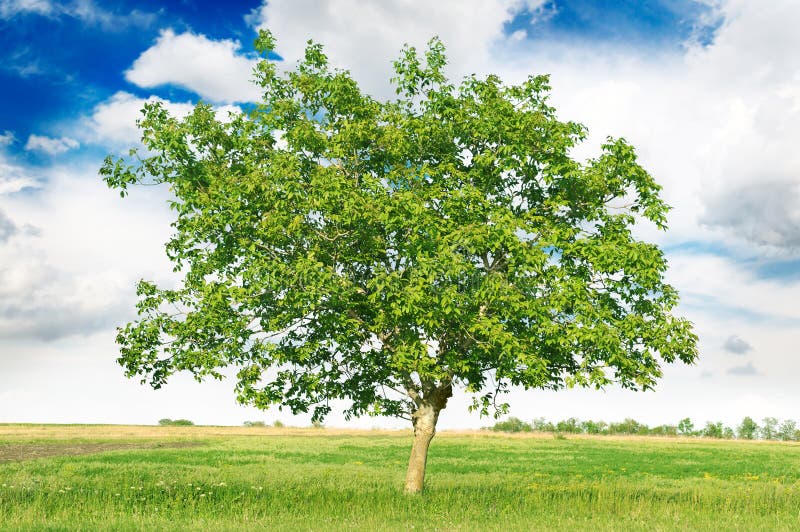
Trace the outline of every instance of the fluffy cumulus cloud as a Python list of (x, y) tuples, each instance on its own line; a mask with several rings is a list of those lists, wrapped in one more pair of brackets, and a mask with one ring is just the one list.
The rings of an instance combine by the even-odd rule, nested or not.
[(800, 152), (794, 148), (794, 139), (800, 135), (800, 79), (797, 57), (789, 51), (800, 45), (800, 37), (795, 30), (800, 17), (800, 6), (791, 0), (779, 0), (762, 5), (736, 0), (732, 0), (722, 5), (727, 22), (712, 45), (690, 56), (687, 61), (698, 81), (698, 88), (706, 89), (698, 95), (719, 121), (707, 125), (709, 136), (702, 153), (713, 165), (704, 180), (708, 186), (702, 198), (705, 208), (700, 222), (720, 231), (726, 238), (746, 244), (794, 255), (800, 250), (800, 211), (798, 207), (800, 180)]
[[(85, 336), (97, 331), (112, 331), (114, 326), (131, 313), (135, 280), (163, 261), (160, 245), (166, 238), (165, 197), (149, 194), (149, 202), (128, 201), (128, 210), (118, 210), (118, 195), (107, 189), (97, 175), (98, 164), (87, 167), (55, 166), (35, 169), (15, 160), (9, 152), (16, 143), (13, 133), (0, 134), (0, 342), (41, 340), (50, 341), (73, 336)], [(55, 139), (31, 135), (24, 149), (58, 153), (75, 146), (78, 142), (68, 138)], [(119, 134), (115, 140), (128, 140), (125, 135)], [(12, 345), (2, 353), (15, 352)], [(186, 113), (192, 107), (175, 109)], [(110, 124), (104, 123), (106, 130), (113, 130)]]
[(54, 138), (32, 134), (28, 138), (25, 147), (26, 150), (39, 151), (52, 155), (56, 155), (80, 147), (79, 142), (74, 139), (68, 137)]
[[(145, 103), (162, 100), (153, 96), (147, 99), (138, 97), (128, 92), (120, 91), (107, 100), (95, 106), (90, 115), (86, 117), (84, 130), (87, 141), (100, 144), (116, 146), (132, 146), (140, 141), (141, 134), (135, 122), (142, 117), (141, 111)], [(183, 116), (192, 111), (193, 105), (188, 102), (181, 103), (169, 102), (163, 102), (172, 114)]]
[(13, 262), (7, 260), (7, 253), (19, 251), (19, 247), (13, 246), (0, 253), (6, 260), (0, 268), (0, 338), (52, 340), (75, 335), (85, 335), (99, 330), (112, 328), (121, 317), (129, 314), (125, 304), (130, 302), (130, 297), (119, 297), (127, 292), (124, 280), (107, 275), (98, 275), (94, 272), (63, 272), (49, 265), (45, 256), (15, 254)]
[(746, 180), (729, 188), (725, 188), (707, 198), (705, 212), (700, 219), (702, 223), (712, 227), (722, 229), (735, 237), (764, 248), (794, 255), (800, 250), (800, 180), (771, 181), (767, 176), (757, 181), (755, 175)]
[(134, 281), (148, 273), (163, 277), (157, 270), (165, 267), (160, 244), (165, 241), (168, 228), (165, 199), (156, 193), (146, 194), (149, 200), (126, 202), (127, 209), (119, 209), (117, 194), (105, 188), (94, 167), (49, 169), (46, 185), (32, 194), (0, 194), (0, 340), (53, 340), (73, 336), (84, 336), (100, 330), (113, 331), (113, 326), (132, 313)]
[(212, 40), (204, 36), (189, 32), (178, 34), (171, 30), (163, 30), (154, 45), (142, 53), (125, 73), (126, 79), (139, 87), (150, 88), (166, 85), (175, 85), (194, 92), (206, 101), (223, 103), (256, 101), (259, 97), (259, 89), (250, 82), (255, 59), (239, 54), (240, 44), (232, 40)]
[[(509, 39), (503, 32), (504, 25), (522, 10), (535, 11), (545, 1), (495, 0), (443, 0), (436, 2), (411, 2), (400, 0), (373, 2), (361, 0), (303, 0), (266, 2), (249, 16), (255, 26), (269, 28), (276, 36), (278, 53), (290, 64), (302, 57), (307, 41), (311, 39), (325, 45), (328, 56), (335, 65), (349, 69), (368, 91), (382, 95), (392, 94), (387, 83), (392, 75), (391, 61), (398, 57), (401, 48), (405, 43), (422, 49), (431, 37), (438, 35), (447, 47), (451, 71), (457, 76), (487, 69), (493, 64), (492, 50), (496, 43)], [(511, 40), (518, 40), (521, 35), (512, 35)]]

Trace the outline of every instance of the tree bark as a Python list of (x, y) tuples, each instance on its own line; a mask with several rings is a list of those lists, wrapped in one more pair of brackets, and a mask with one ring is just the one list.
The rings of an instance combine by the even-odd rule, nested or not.
[(427, 457), (430, 443), (435, 434), (435, 427), (438, 416), (438, 412), (430, 405), (423, 405), (414, 414), (414, 438), (407, 473), (405, 485), (405, 492), (412, 494), (420, 493), (423, 491)]
[(405, 492), (411, 494), (419, 494), (423, 492), (427, 457), (430, 443), (434, 436), (439, 414), (445, 407), (448, 399), (452, 396), (452, 385), (448, 383), (440, 387), (433, 389), (417, 403), (417, 409), (412, 415), (412, 421), (414, 428), (414, 438), (407, 473), (405, 485)]

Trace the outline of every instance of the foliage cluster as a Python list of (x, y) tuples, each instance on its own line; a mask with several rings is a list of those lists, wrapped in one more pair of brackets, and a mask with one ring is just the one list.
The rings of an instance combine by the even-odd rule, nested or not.
[(531, 76), (518, 85), (506, 85), (496, 76), (469, 76), (457, 84), (446, 79), (444, 46), (435, 38), (423, 54), (407, 46), (395, 64), (397, 99), (381, 102), (362, 92), (348, 72), (332, 69), (320, 45), (311, 43), (295, 69), (285, 73), (266, 57), (276, 47), (272, 35), (264, 30), (255, 44), (263, 57), (253, 73), (264, 99), (249, 111), (220, 120), (210, 105), (200, 103), (186, 118), (173, 117), (159, 101), (146, 104), (139, 122), (144, 150), (133, 148), (126, 159), (109, 155), (99, 173), (124, 196), (135, 185), (162, 185), (170, 191), (175, 220), (166, 252), (183, 278), (178, 288), (164, 288), (146, 280), (138, 283), (138, 319), (120, 328), (117, 337), (125, 373), (159, 388), (176, 372), (191, 372), (197, 379), (222, 377), (222, 367), (236, 367), (238, 400), (265, 409), (276, 404), (322, 421), (334, 400), (344, 400), (346, 415), (376, 414), (416, 419), (422, 416), (431, 430), (456, 386), (475, 395), (475, 408), (486, 414), (509, 387), (561, 389), (566, 386), (600, 387), (615, 383), (632, 390), (651, 390), (662, 373), (662, 363), (693, 362), (698, 352), (690, 321), (672, 315), (679, 295), (665, 280), (666, 260), (658, 246), (638, 239), (634, 227), (644, 223), (665, 230), (669, 207), (660, 197), (661, 187), (639, 163), (634, 148), (623, 139), (608, 138), (597, 157), (581, 162), (570, 155), (588, 134), (582, 124), (561, 121), (550, 104), (548, 76)]

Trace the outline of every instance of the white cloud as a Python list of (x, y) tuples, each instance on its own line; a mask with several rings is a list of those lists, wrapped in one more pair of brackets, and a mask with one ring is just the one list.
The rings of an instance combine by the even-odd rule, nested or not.
[[(161, 101), (170, 114), (176, 117), (186, 117), (194, 108), (194, 104), (190, 102), (171, 102), (152, 96), (146, 98), (140, 98), (121, 90), (107, 100), (97, 105), (92, 111), (91, 115), (84, 119), (85, 141), (110, 147), (125, 148), (139, 144), (142, 135), (135, 122), (142, 117), (141, 111), (145, 104), (149, 102)], [(226, 120), (229, 113), (237, 113), (242, 111), (236, 106), (224, 105), (215, 107), (217, 119)]]
[(32, 134), (28, 138), (25, 148), (26, 150), (37, 151), (41, 151), (51, 155), (63, 153), (72, 149), (76, 149), (80, 146), (79, 142), (74, 139), (68, 137), (54, 138)]
[(13, 161), (7, 152), (7, 148), (13, 144), (16, 139), (11, 131), (6, 131), (0, 135), (0, 195), (18, 192), (27, 188), (36, 188), (40, 186), (39, 180), (31, 177), (29, 170), (21, 166)]
[(139, 56), (125, 73), (126, 80), (140, 87), (149, 88), (171, 84), (193, 91), (207, 101), (220, 103), (247, 102), (258, 101), (260, 94), (258, 87), (251, 83), (252, 71), (256, 60), (239, 54), (240, 44), (232, 40), (211, 40), (204, 36), (191, 33), (176, 34), (170, 29), (161, 32), (155, 44)]
[(748, 376), (756, 376), (761, 374), (757, 369), (752, 362), (747, 362), (746, 364), (738, 366), (734, 366), (728, 369), (727, 372), (729, 375)]
[(514, 42), (520, 42), (525, 40), (528, 36), (527, 31), (525, 30), (515, 30), (509, 37), (509, 41)]
[(107, 330), (115, 325), (119, 317), (130, 314), (130, 286), (125, 283), (126, 279), (103, 272), (64, 272), (50, 265), (45, 257), (29, 254), (25, 247), (12, 245), (4, 248), (0, 254), (3, 259), (0, 268), (0, 338), (36, 339), (49, 340), (75, 335), (84, 335), (99, 330)]
[(121, 14), (101, 8), (93, 0), (74, 0), (70, 6), (64, 12), (68, 15), (80, 19), (86, 23), (98, 25), (109, 31), (119, 30), (128, 27), (139, 27), (146, 28), (150, 26), (155, 22), (157, 14), (145, 12), (138, 9), (129, 10)]
[(130, 26), (147, 27), (155, 21), (156, 15), (134, 9), (122, 15), (99, 7), (93, 0), (54, 1), (50, 0), (0, 0), (0, 19), (10, 19), (14, 17), (26, 15), (39, 15), (53, 18), (64, 16), (73, 17), (87, 24), (99, 26), (108, 31), (119, 30)]
[[(139, 142), (141, 135), (136, 125), (136, 121), (142, 117), (141, 111), (145, 103), (149, 101), (156, 101), (155, 96), (147, 99), (139, 98), (130, 93), (119, 91), (107, 100), (97, 105), (88, 119), (85, 128), (87, 140), (106, 145), (120, 145), (129, 146)], [(170, 103), (168, 107), (171, 113), (183, 116), (191, 112), (193, 105), (187, 102), (185, 103)]]
[(774, 251), (778, 254), (782, 251), (790, 254), (800, 251), (800, 179), (787, 179), (780, 181), (771, 181), (769, 175), (762, 175), (762, 179), (757, 182), (753, 180), (721, 190), (708, 198), (704, 215), (699, 219), (702, 223), (719, 228), (748, 242)]
[(23, 176), (17, 177), (13, 176), (9, 177), (6, 173), (8, 171), (14, 172), (16, 168), (5, 164), (0, 157), (0, 194), (8, 194), (20, 191), (29, 188), (36, 188), (40, 186), (39, 182), (28, 177)]
[(724, 349), (729, 352), (736, 355), (743, 355), (747, 353), (753, 349), (751, 345), (746, 341), (741, 338), (737, 335), (730, 335), (725, 341), (723, 345)]
[(17, 172), (21, 171), (19, 167), (7, 164), (3, 160), (2, 156), (0, 156), (0, 194), (8, 194), (31, 188), (37, 188), (41, 186), (38, 181), (25, 175), (17, 175)]
[(0, 209), (0, 244), (7, 242), (8, 240), (18, 232), (18, 228), (14, 222)]
[(529, 2), (527, 8), (532, 15), (530, 22), (531, 25), (534, 25), (544, 23), (552, 19), (558, 12), (556, 2), (544, 0), (540, 2)]
[(55, 9), (50, 0), (0, 0), (0, 18), (10, 18), (19, 14), (28, 13), (33, 13), (41, 15), (49, 15), (53, 13)]
[(45, 186), (34, 194), (0, 197), (0, 208), (17, 227), (24, 222), (23, 229), (35, 226), (37, 231), (15, 231), (15, 237), (0, 243), (0, 339), (51, 340), (72, 336), (83, 336), (98, 331), (113, 335), (113, 328), (133, 313), (135, 283), (142, 275), (164, 279), (169, 277), (169, 268), (161, 247), (169, 232), (169, 218), (164, 191), (146, 190), (123, 202), (114, 191), (108, 189), (97, 175), (97, 166), (78, 168), (53, 168), (48, 171)]
[(523, 9), (535, 10), (543, 2), (508, 0), (442, 0), (435, 2), (413, 2), (398, 0), (371, 2), (359, 0), (295, 1), (269, 1), (251, 14), (249, 20), (256, 26), (270, 28), (277, 40), (277, 53), (287, 60), (289, 67), (302, 58), (307, 41), (311, 39), (324, 45), (326, 53), (334, 65), (349, 69), (368, 92), (385, 96), (393, 95), (387, 83), (392, 75), (391, 62), (396, 59), (404, 43), (423, 49), (430, 38), (437, 34), (447, 47), (450, 71), (459, 76), (473, 72), (484, 71), (492, 65), (492, 47), (505, 38), (502, 25)]
[(668, 256), (670, 267), (666, 277), (681, 292), (683, 302), (708, 314), (719, 314), (732, 323), (752, 320), (756, 318), (781, 326), (800, 323), (800, 314), (797, 309), (797, 303), (800, 299), (800, 284), (777, 280), (761, 279), (750, 269), (748, 264), (738, 264), (726, 258), (712, 255), (677, 254)]

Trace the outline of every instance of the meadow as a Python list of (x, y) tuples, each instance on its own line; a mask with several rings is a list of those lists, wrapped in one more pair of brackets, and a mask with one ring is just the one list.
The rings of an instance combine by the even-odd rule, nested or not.
[(0, 425), (0, 530), (343, 530), (530, 530), (534, 529), (665, 530), (681, 529), (800, 530), (800, 447), (797, 443), (718, 441), (692, 438), (514, 435), (480, 432), (442, 432), (435, 437), (429, 456), (426, 490), (424, 496), (404, 496), (402, 489), (410, 445), (410, 432), (244, 427), (160, 427)]

